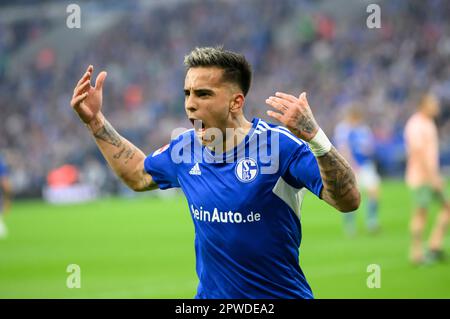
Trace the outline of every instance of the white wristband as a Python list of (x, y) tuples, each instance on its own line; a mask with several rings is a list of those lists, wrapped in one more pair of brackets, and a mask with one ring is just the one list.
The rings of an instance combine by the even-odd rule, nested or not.
[(330, 151), (332, 146), (331, 142), (321, 128), (319, 128), (319, 130), (314, 137), (314, 138), (309, 141), (308, 144), (311, 150), (315, 157), (319, 157), (324, 155)]

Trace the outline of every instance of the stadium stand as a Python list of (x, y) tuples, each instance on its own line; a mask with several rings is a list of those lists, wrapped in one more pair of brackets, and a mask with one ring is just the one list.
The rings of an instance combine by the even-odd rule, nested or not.
[(382, 7), (382, 29), (365, 28), (367, 13), (362, 5), (343, 5), (342, 1), (318, 1), (319, 5), (312, 5), (313, 1), (271, 0), (181, 1), (142, 1), (80, 2), (82, 13), (82, 29), (67, 29), (65, 4), (54, 1), (40, 2), (26, 1), (31, 10), (17, 10), (17, 3), (8, 1), (2, 4), (0, 24), (0, 146), (11, 167), (11, 179), (16, 195), (38, 196), (49, 171), (64, 164), (72, 164), (81, 168), (81, 176), (96, 174), (108, 176), (102, 180), (107, 191), (114, 192), (116, 180), (109, 171), (93, 173), (85, 170), (106, 170), (105, 165), (91, 164), (102, 160), (93, 142), (70, 108), (69, 103), (74, 84), (89, 64), (93, 64), (97, 72), (104, 69), (108, 71), (104, 92), (104, 112), (119, 131), (147, 153), (167, 143), (174, 127), (191, 127), (184, 114), (182, 85), (184, 79), (183, 58), (194, 46), (219, 45), (245, 54), (253, 64), (254, 72), (253, 86), (246, 103), (247, 115), (266, 118), (264, 99), (278, 89), (294, 93), (306, 90), (318, 121), (329, 135), (349, 103), (358, 99), (365, 107), (364, 111), (376, 136), (379, 169), (383, 175), (402, 176), (404, 166), (404, 150), (402, 132), (405, 121), (415, 107), (416, 93), (429, 87), (438, 93), (444, 107), (439, 122), (442, 143), (441, 156), (443, 165), (450, 165), (450, 27), (445, 15), (450, 9), (450, 2), (444, 0), (422, 1), (377, 1)]

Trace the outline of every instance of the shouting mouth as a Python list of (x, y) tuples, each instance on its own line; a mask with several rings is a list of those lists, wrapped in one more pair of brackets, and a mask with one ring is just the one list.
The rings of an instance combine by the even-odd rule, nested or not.
[(201, 142), (204, 146), (209, 145), (218, 139), (216, 137), (214, 133), (213, 135), (210, 129), (208, 132), (208, 127), (206, 126), (202, 120), (197, 119), (193, 118), (189, 118), (190, 122), (194, 126), (194, 130), (197, 137)]
[(201, 133), (201, 134), (205, 133), (206, 129), (204, 122), (202, 120), (191, 118), (189, 118), (189, 119), (191, 123), (194, 127), (194, 129), (196, 132), (197, 133)]

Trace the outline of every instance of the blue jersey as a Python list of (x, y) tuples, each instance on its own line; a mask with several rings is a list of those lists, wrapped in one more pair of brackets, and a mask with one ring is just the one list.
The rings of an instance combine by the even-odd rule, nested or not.
[[(8, 174), (7, 168), (3, 161), (1, 157), (0, 158), (0, 180)], [(2, 199), (3, 193), (1, 189), (0, 190), (0, 212), (2, 209)]]
[(0, 156), (0, 177), (3, 177), (7, 175), (7, 169), (5, 164), (4, 163), (3, 159)]
[(255, 118), (251, 129), (242, 143), (227, 153), (215, 154), (205, 147), (201, 146), (193, 130), (187, 131), (145, 159), (145, 169), (162, 189), (181, 187), (186, 197), (195, 229), (196, 270), (199, 280), (196, 298), (313, 298), (312, 292), (299, 265), (299, 251), (302, 235), (300, 219), (300, 210), (304, 194), (308, 189), (319, 197), (323, 186), (317, 162), (307, 145), (284, 128), (267, 123), (260, 119)]
[(340, 148), (347, 146), (356, 164), (361, 166), (373, 162), (375, 153), (374, 146), (374, 138), (370, 128), (366, 125), (359, 124), (361, 125), (352, 126), (346, 123), (341, 123), (336, 126), (335, 133), (335, 143), (338, 148)]

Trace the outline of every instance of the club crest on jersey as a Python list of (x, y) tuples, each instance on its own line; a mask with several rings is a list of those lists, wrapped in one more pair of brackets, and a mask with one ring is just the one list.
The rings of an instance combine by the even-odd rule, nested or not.
[(169, 145), (170, 144), (167, 144), (163, 146), (157, 150), (152, 154), (152, 158), (153, 157), (162, 153), (167, 149), (168, 149)]
[(254, 159), (250, 158), (246, 158), (242, 159), (236, 164), (235, 173), (236, 176), (240, 181), (245, 183), (253, 181), (256, 177), (258, 173), (258, 167), (257, 163)]

